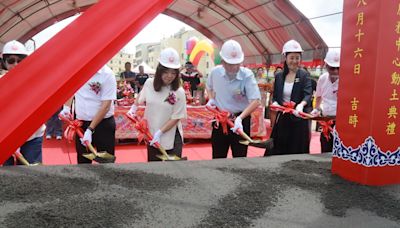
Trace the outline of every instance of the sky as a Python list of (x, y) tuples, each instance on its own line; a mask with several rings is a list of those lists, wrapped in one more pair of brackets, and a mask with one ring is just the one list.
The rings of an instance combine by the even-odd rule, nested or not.
[[(329, 47), (340, 47), (342, 25), (342, 16), (343, 0), (290, 0), (305, 16), (309, 18), (316, 30), (324, 40)], [(160, 14), (151, 22), (132, 40), (122, 49), (126, 52), (131, 53), (135, 53), (135, 46), (141, 43), (153, 42), (157, 42), (164, 38), (172, 35), (184, 27), (187, 30), (193, 29), (192, 27), (166, 15)], [(49, 27), (33, 37), (36, 44), (36, 48), (40, 47), (40, 46), (62, 29), (78, 17), (74, 16), (57, 23)], [(330, 16), (324, 16), (326, 15), (332, 15)]]

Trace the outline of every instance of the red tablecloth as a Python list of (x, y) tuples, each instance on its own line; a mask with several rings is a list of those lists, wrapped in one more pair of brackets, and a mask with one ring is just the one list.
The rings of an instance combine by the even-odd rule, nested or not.
[[(211, 122), (213, 119), (213, 114), (206, 109), (205, 106), (188, 106), (187, 109), (188, 114), (188, 118), (182, 121), (184, 136), (184, 138), (196, 138), (207, 139), (211, 137)], [(116, 132), (116, 139), (122, 139), (137, 138), (137, 132), (134, 128), (131, 121), (124, 115), (129, 109), (130, 107), (123, 106), (119, 106), (115, 108)], [(252, 137), (262, 137), (266, 136), (266, 127), (264, 123), (264, 108), (260, 107), (256, 109), (256, 111), (252, 113), (251, 134)], [(139, 107), (137, 113), (140, 116), (142, 116), (144, 111), (144, 107)]]

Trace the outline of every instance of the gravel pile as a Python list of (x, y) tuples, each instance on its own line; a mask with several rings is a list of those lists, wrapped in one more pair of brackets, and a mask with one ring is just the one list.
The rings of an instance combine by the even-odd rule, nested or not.
[(400, 227), (400, 186), (370, 187), (351, 183), (331, 174), (330, 169), (331, 164), (329, 156), (293, 155), (262, 158), (234, 159), (224, 159), (209, 161), (191, 161), (117, 165), (113, 164), (95, 165), (19, 167), (0, 167), (0, 227), (341, 227), (345, 226), (358, 227)]

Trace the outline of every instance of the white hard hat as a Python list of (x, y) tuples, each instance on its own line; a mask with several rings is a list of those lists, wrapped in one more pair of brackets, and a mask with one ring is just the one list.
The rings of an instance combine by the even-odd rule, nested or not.
[(301, 46), (297, 41), (293, 40), (290, 40), (286, 42), (283, 46), (282, 54), (284, 54), (292, 52), (298, 52), (302, 53), (303, 51), (302, 47)]
[(230, 64), (239, 64), (243, 62), (244, 58), (244, 54), (242, 50), (241, 46), (237, 41), (233, 40), (228, 40), (222, 45), (220, 53), (221, 58), (227, 63)]
[(340, 52), (337, 50), (329, 50), (325, 57), (324, 62), (328, 65), (332, 67), (340, 67)]
[(15, 40), (13, 40), (6, 43), (3, 48), (2, 54), (9, 54), (24, 55), (28, 55), (28, 53), (26, 47), (21, 43)]
[(160, 54), (159, 63), (165, 67), (173, 69), (177, 69), (181, 67), (179, 56), (176, 50), (172, 48), (167, 48), (163, 50), (162, 50)]

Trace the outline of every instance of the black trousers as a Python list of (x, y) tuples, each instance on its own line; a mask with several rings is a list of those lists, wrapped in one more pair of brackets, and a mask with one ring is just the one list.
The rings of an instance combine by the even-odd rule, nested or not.
[[(228, 125), (228, 134), (224, 135), (221, 124), (217, 129), (215, 122), (212, 125), (213, 130), (212, 131), (211, 141), (212, 145), (212, 159), (222, 158), (226, 158), (228, 153), (229, 147), (231, 147), (233, 157), (247, 157), (247, 152), (248, 146), (242, 144), (238, 142), (243, 139), (241, 136), (235, 133), (230, 130)], [(243, 130), (246, 134), (250, 136), (250, 129), (251, 117), (249, 116), (242, 120)], [(240, 113), (236, 115), (237, 117)]]
[[(331, 132), (329, 134), (329, 140), (324, 136), (323, 132), (321, 132), (320, 137), (321, 149), (321, 153), (332, 152), (333, 150), (333, 136)], [(332, 128), (335, 126), (335, 121), (334, 124), (333, 123)]]
[[(116, 125), (115, 121), (114, 116), (107, 118), (103, 119), (94, 130), (92, 137), (92, 144), (99, 152), (104, 151), (108, 152), (110, 154), (115, 155), (115, 135)], [(91, 153), (87, 147), (83, 146), (78, 136), (76, 136), (75, 141), (75, 145), (77, 153), (77, 158), (78, 164), (87, 163), (92, 163), (92, 161), (82, 156), (83, 153)], [(91, 121), (83, 121), (82, 128), (84, 133), (87, 128), (90, 125)]]
[[(179, 157), (182, 157), (182, 149), (183, 145), (182, 138), (179, 132), (178, 128), (177, 127), (175, 136), (173, 149), (169, 150), (166, 150), (166, 152), (170, 155), (175, 155)], [(147, 147), (148, 162), (155, 161), (162, 161), (161, 159), (157, 157), (157, 155), (161, 155), (161, 152), (156, 148), (148, 144)]]

